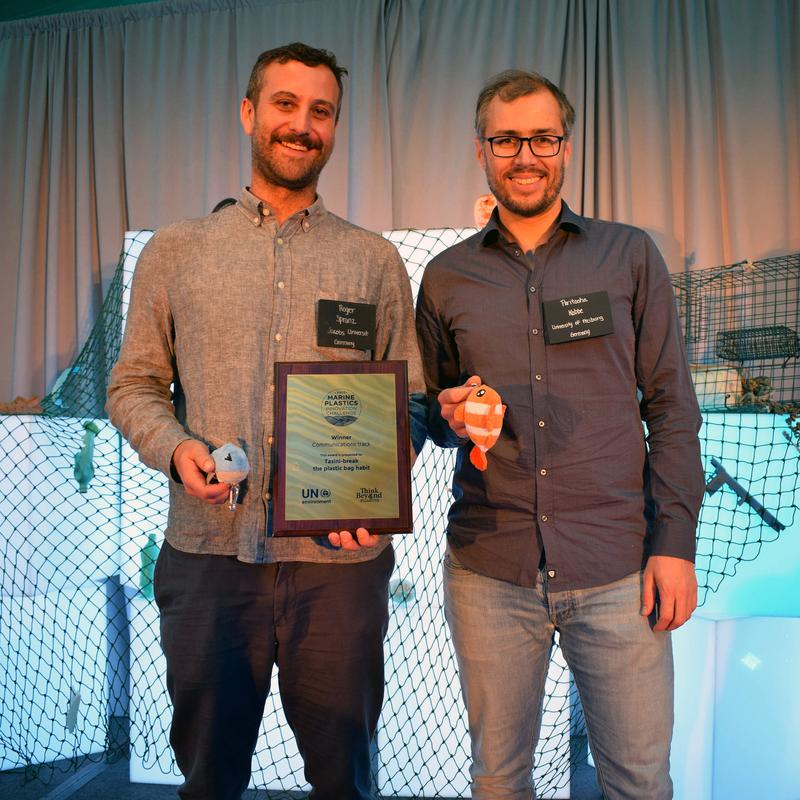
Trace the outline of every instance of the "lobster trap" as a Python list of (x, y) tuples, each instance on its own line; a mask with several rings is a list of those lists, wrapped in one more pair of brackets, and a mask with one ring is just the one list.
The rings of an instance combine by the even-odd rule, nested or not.
[(796, 412), (800, 407), (800, 252), (753, 262), (745, 262), (672, 276), (681, 325), (696, 391), (701, 410), (708, 411), (767, 412), (784, 414)]

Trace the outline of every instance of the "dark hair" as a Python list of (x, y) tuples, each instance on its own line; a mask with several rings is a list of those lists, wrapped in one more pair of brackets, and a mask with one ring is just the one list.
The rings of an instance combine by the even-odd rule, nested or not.
[(284, 64), (290, 61), (297, 61), (309, 67), (325, 66), (329, 68), (335, 77), (339, 90), (339, 100), (336, 111), (336, 117), (338, 121), (343, 95), (343, 77), (349, 71), (337, 63), (336, 57), (331, 51), (315, 48), (300, 42), (294, 42), (261, 53), (253, 66), (245, 95), (255, 106), (260, 92), (263, 69), (272, 62)]
[(475, 114), (475, 129), (478, 136), (483, 136), (485, 129), (485, 121), (487, 107), (494, 97), (498, 96), (503, 102), (509, 102), (521, 97), (541, 91), (549, 91), (555, 98), (559, 105), (565, 139), (570, 137), (575, 120), (575, 110), (561, 89), (539, 73), (516, 70), (507, 70), (490, 78), (479, 94)]

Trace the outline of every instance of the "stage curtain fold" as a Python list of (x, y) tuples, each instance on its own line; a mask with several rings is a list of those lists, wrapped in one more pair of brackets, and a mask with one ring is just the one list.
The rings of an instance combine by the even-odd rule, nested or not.
[(577, 120), (564, 197), (577, 211), (644, 227), (655, 237), (673, 272), (800, 250), (800, 5), (794, 0), (265, 0), (172, 0), (0, 23), (0, 187), (0, 400), (45, 392), (75, 356), (97, 314), (114, 269), (125, 229), (152, 228), (206, 213), (222, 197), (236, 195), (249, 176), (249, 143), (239, 131), (238, 108), (253, 61), (262, 50), (296, 39), (333, 50), (350, 71), (334, 154), (319, 187), (328, 208), (367, 228), (470, 226), (475, 198), (488, 190), (474, 158), (474, 99), (488, 75), (510, 67), (537, 70), (561, 85), (576, 106)]

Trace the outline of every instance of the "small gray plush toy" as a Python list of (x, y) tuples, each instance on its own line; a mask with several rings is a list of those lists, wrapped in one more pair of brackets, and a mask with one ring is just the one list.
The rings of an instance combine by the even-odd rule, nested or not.
[(239, 446), (228, 443), (214, 450), (211, 454), (215, 464), (215, 476), (219, 482), (227, 484), (230, 488), (228, 500), (228, 506), (231, 511), (235, 511), (239, 492), (239, 484), (247, 478), (250, 470), (250, 466), (245, 452)]

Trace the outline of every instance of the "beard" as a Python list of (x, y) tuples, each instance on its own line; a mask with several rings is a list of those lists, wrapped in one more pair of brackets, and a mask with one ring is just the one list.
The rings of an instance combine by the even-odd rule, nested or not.
[[(563, 162), (556, 173), (552, 174), (537, 169), (534, 174), (542, 176), (547, 181), (543, 194), (538, 198), (517, 198), (512, 195), (504, 177), (499, 178), (487, 172), (487, 182), (498, 203), (513, 213), (523, 217), (533, 217), (541, 214), (550, 209), (559, 198), (565, 176), (565, 168)], [(530, 169), (525, 171), (531, 173)]]
[[(267, 183), (293, 191), (299, 191), (315, 185), (323, 168), (329, 159), (331, 151), (324, 151), (319, 143), (306, 134), (285, 134), (281, 136), (273, 132), (265, 143), (263, 135), (254, 135), (251, 140), (251, 158), (253, 168)], [(309, 161), (302, 162), (281, 155), (282, 142), (304, 145), (315, 156)]]

